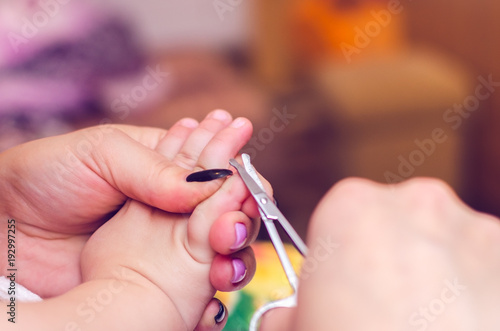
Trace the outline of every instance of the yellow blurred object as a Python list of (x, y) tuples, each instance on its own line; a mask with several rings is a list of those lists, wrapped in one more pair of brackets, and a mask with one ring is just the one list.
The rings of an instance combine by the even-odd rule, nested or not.
[[(270, 301), (274, 301), (289, 296), (292, 291), (274, 248), (270, 242), (258, 242), (252, 245), (257, 262), (257, 266), (255, 275), (252, 281), (243, 289), (237, 292), (218, 292), (216, 296), (228, 307), (229, 313), (229, 317), (228, 322), (224, 330), (248, 330), (250, 319), (255, 310)], [(286, 244), (285, 247), (294, 269), (298, 272), (302, 263), (303, 257), (292, 245)]]

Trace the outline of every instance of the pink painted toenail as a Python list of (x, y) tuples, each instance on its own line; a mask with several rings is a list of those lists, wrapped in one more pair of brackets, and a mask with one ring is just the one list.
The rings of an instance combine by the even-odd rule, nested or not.
[(242, 248), (246, 241), (247, 237), (247, 231), (246, 226), (242, 223), (236, 223), (234, 227), (235, 227), (235, 233), (236, 239), (234, 243), (230, 248), (233, 250), (238, 250)]
[(234, 259), (232, 260), (233, 272), (233, 277), (231, 281), (234, 285), (240, 282), (245, 278), (247, 271), (246, 267), (244, 263), (241, 259)]

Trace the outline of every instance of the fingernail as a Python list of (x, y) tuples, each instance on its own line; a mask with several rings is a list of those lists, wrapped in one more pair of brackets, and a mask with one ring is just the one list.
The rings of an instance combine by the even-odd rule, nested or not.
[(245, 126), (246, 120), (243, 118), (238, 118), (236, 119), (232, 122), (230, 126), (233, 128), (239, 128), (243, 126), (244, 124)]
[(209, 115), (209, 117), (217, 120), (224, 121), (228, 119), (229, 118), (229, 114), (226, 111), (222, 110), (213, 110)]
[(221, 323), (224, 319), (226, 315), (226, 309), (225, 307), (220, 300), (217, 299), (217, 300), (219, 304), (219, 310), (217, 314), (214, 318), (214, 319), (216, 323), (217, 324)]
[(235, 250), (242, 248), (245, 243), (247, 236), (247, 231), (246, 226), (242, 223), (236, 223), (235, 226), (235, 233), (236, 239), (234, 243), (230, 248), (230, 249)]
[(232, 260), (233, 272), (233, 277), (231, 283), (236, 284), (240, 282), (245, 278), (247, 271), (246, 267), (244, 263), (241, 259), (234, 259)]
[(189, 182), (204, 182), (213, 180), (229, 176), (230, 176), (234, 173), (230, 170), (226, 169), (208, 169), (210, 170), (205, 170), (197, 172), (195, 172), (187, 176), (186, 181)]

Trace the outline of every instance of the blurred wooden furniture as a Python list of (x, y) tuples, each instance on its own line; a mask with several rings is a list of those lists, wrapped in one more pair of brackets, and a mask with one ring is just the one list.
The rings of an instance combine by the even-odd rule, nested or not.
[[(500, 11), (500, 2), (493, 0), (480, 0), (476, 1), (460, 0), (451, 2), (444, 0), (420, 1), (407, 2), (407, 14), (409, 34), (413, 42), (430, 46), (459, 59), (476, 71), (476, 77), (481, 75), (487, 77), (491, 75), (494, 81), (500, 81), (500, 45), (497, 41), (500, 37), (500, 21), (497, 16)], [(500, 138), (500, 94), (497, 89), (488, 99), (481, 102), (481, 110), (474, 113), (467, 121), (467, 171), (465, 175), (467, 202), (477, 209), (500, 216), (500, 149), (498, 145)]]
[(317, 87), (330, 101), (332, 105), (330, 115), (336, 134), (330, 162), (339, 165), (342, 177), (359, 176), (386, 183), (399, 182), (410, 177), (425, 176), (441, 178), (460, 192), (463, 172), (462, 160), (463, 154), (462, 132), (455, 129), (449, 118), (454, 104), (460, 104), (473, 91), (470, 77), (463, 67), (454, 63), (447, 58), (428, 51), (409, 50), (394, 55), (364, 60), (349, 64), (337, 62), (321, 66), (315, 75)]

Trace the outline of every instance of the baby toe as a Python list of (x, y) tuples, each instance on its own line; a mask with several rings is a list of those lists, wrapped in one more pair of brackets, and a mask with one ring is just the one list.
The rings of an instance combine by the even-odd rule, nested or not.
[(209, 238), (210, 244), (213, 250), (219, 254), (228, 255), (249, 246), (256, 238), (258, 234), (260, 226), (260, 220), (252, 220), (247, 215), (240, 211), (232, 211), (224, 214), (215, 221), (210, 229)]
[(230, 255), (216, 255), (212, 263), (210, 271), (210, 281), (213, 287), (217, 290), (226, 292), (238, 290), (247, 285), (254, 276), (256, 268), (256, 263), (253, 251), (250, 247), (248, 247), (240, 251)]
[(208, 304), (199, 322), (194, 331), (214, 331), (223, 330), (224, 327), (227, 321), (228, 316), (227, 309), (223, 303), (219, 299), (213, 298)]

